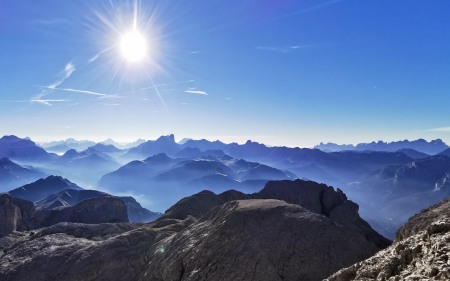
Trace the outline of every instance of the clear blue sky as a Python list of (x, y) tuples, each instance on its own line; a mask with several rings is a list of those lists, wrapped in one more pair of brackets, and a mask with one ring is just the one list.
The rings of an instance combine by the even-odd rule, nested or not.
[(274, 145), (311, 146), (321, 141), (352, 143), (375, 140), (426, 139), (440, 138), (450, 143), (450, 122), (448, 107), (450, 103), (450, 0), (352, 0), (332, 1), (320, 0), (172, 1), (139, 1), (137, 8), (137, 27), (147, 40), (149, 56), (145, 61), (131, 64), (121, 56), (118, 45), (122, 36), (133, 26), (134, 1), (92, 0), (61, 1), (57, 0), (1, 0), (0, 8), (0, 134), (14, 134), (40, 140), (74, 138), (100, 140), (111, 137), (120, 141), (142, 138), (151, 139), (163, 134), (174, 133), (178, 139), (185, 137), (216, 139), (241, 142), (250, 139)]

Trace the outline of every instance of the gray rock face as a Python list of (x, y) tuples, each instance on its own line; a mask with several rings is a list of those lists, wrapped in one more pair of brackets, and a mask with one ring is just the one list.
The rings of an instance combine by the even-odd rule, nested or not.
[[(35, 205), (38, 210), (43, 209), (52, 209), (60, 207), (69, 206), (74, 205), (84, 200), (91, 198), (112, 197), (110, 194), (102, 192), (95, 190), (81, 190), (67, 189), (57, 193), (53, 194), (39, 201), (35, 202)], [(118, 197), (125, 203), (127, 207), (128, 217), (129, 221), (134, 222), (149, 222), (159, 218), (162, 214), (150, 211), (144, 208), (132, 197), (126, 196), (128, 197)]]
[[(3, 243), (6, 253), (0, 257), (0, 280), (11, 281), (30, 280), (29, 272), (33, 272), (33, 280), (90, 281), (133, 280), (168, 281), (191, 280), (208, 281), (255, 280), (321, 280), (339, 269), (366, 258), (380, 250), (379, 246), (364, 235), (324, 214), (314, 212), (299, 205), (273, 199), (251, 199), (252, 195), (231, 191), (220, 195), (205, 191), (184, 199), (167, 211), (163, 217), (151, 224), (115, 224), (87, 225), (66, 223), (54, 225), (34, 231), (33, 235), (24, 235), (17, 239)], [(353, 209), (347, 209), (343, 194), (338, 194), (334, 197), (344, 200), (331, 209), (342, 208), (345, 212), (337, 212), (339, 218), (354, 218)], [(331, 206), (340, 200), (326, 200), (326, 206)], [(243, 200), (228, 201), (239, 197), (247, 197)]]
[(327, 281), (376, 280), (450, 280), (450, 265), (449, 261), (450, 245), (450, 215), (448, 211), (450, 208), (450, 198), (436, 205), (424, 210), (419, 214), (411, 218), (398, 232), (396, 236), (395, 244), (380, 252), (374, 256), (364, 261), (357, 263), (350, 267), (341, 270), (327, 279)]
[(73, 206), (62, 207), (51, 209), (43, 209), (36, 211), (33, 203), (28, 201), (12, 197), (9, 193), (0, 194), (0, 237), (7, 235), (15, 231), (24, 231), (52, 225), (62, 222), (73, 222), (95, 224), (109, 222), (128, 222), (127, 207), (121, 198), (114, 197), (91, 198), (84, 200)]
[(144, 273), (152, 280), (164, 280), (168, 281), (185, 280), (319, 280), (343, 266), (377, 251), (377, 247), (369, 242), (362, 236), (354, 233), (346, 227), (340, 226), (327, 217), (310, 212), (304, 208), (278, 200), (268, 199), (255, 199), (251, 200), (233, 201), (212, 210), (197, 223), (179, 233), (171, 241), (164, 240), (157, 244), (157, 258)]
[(130, 196), (127, 196), (123, 197), (118, 197), (123, 200), (127, 207), (128, 217), (128, 218), (130, 222), (150, 222), (155, 220), (160, 217), (161, 217), (162, 214), (158, 212), (153, 212), (147, 209), (142, 207), (140, 203), (136, 201), (136, 199)]
[(380, 248), (384, 248), (390, 245), (390, 241), (380, 235), (372, 229), (370, 225), (361, 218), (358, 213), (359, 206), (353, 202), (348, 200), (345, 194), (339, 189), (335, 190), (327, 185), (298, 179), (294, 181), (285, 180), (268, 182), (266, 186), (260, 192), (251, 194), (246, 194), (236, 191), (228, 191), (221, 194), (217, 195), (209, 191), (203, 191), (192, 196), (184, 198), (168, 209), (161, 219), (171, 218), (174, 219), (184, 219), (190, 216), (199, 217), (215, 207), (232, 200), (257, 199), (275, 199), (282, 200), (288, 203), (299, 205), (315, 213), (324, 215), (362, 235), (368, 240), (374, 243)]
[(35, 209), (33, 203), (31, 202), (15, 198), (8, 194), (4, 193), (0, 195), (0, 237), (7, 235), (17, 230), (27, 230), (26, 220), (30, 219), (35, 213)]
[(406, 224), (400, 228), (396, 234), (395, 242), (397, 242), (416, 234), (423, 230), (427, 229), (432, 225), (439, 225), (441, 222), (450, 221), (450, 199), (446, 199), (440, 203), (428, 208), (424, 210), (418, 214), (410, 218)]
[(105, 197), (91, 198), (84, 200), (73, 206), (55, 208), (50, 210), (44, 209), (37, 212), (35, 217), (39, 226), (47, 226), (59, 223), (60, 222), (66, 222), (85, 223), (92, 224), (108, 222), (128, 222), (127, 208), (124, 202), (119, 198), (110, 196), (112, 197)]

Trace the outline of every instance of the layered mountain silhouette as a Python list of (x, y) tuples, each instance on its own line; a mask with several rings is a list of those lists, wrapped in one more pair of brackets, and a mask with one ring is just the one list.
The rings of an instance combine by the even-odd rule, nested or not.
[(384, 234), (391, 238), (395, 232), (408, 218), (421, 210), (438, 202), (450, 196), (450, 157), (442, 155), (438, 155), (416, 160), (404, 165), (388, 166), (375, 172), (365, 180), (353, 186), (351, 194), (360, 199), (360, 203), (374, 210), (368, 214), (369, 221), (373, 222), (376, 224), (384, 220)]
[(72, 138), (71, 138), (61, 141), (55, 141), (47, 143), (43, 143), (42, 146), (47, 151), (60, 154), (64, 153), (69, 150), (73, 149), (79, 151), (85, 150), (86, 149), (96, 144), (95, 142), (86, 140), (76, 140)]
[(15, 198), (34, 202), (35, 206), (37, 210), (52, 210), (74, 206), (85, 200), (96, 198), (113, 197), (123, 201), (126, 207), (129, 221), (134, 222), (146, 222), (153, 221), (162, 215), (159, 213), (152, 212), (142, 207), (134, 198), (129, 196), (123, 197), (117, 197), (107, 193), (95, 190), (86, 190), (71, 182), (70, 181), (59, 176), (49, 176), (48, 178), (36, 180), (37, 181), (9, 191), (9, 194)]
[(450, 147), (440, 139), (433, 140), (429, 142), (423, 139), (419, 139), (413, 141), (403, 140), (405, 141), (385, 142), (381, 141), (368, 143), (362, 143), (355, 145), (340, 145), (333, 143), (321, 143), (313, 148), (321, 149), (321, 150), (329, 152), (333, 152), (347, 150), (372, 151), (377, 151), (394, 152), (400, 150), (406, 149), (410, 149), (430, 155), (434, 155), (439, 153)]
[(22, 139), (15, 136), (3, 136), (0, 140), (0, 158), (6, 157), (12, 160), (25, 161), (30, 161), (34, 162), (39, 161), (48, 161), (55, 156), (50, 154), (45, 151), (45, 150), (38, 146), (32, 141), (29, 139)]
[(0, 257), (0, 278), (5, 281), (16, 280), (29, 280), (29, 270), (40, 268), (32, 274), (34, 280), (189, 280), (320, 280), (342, 268), (369, 257), (389, 245), (389, 241), (379, 235), (359, 217), (357, 205), (347, 199), (343, 193), (325, 185), (300, 180), (271, 182), (259, 193), (247, 194), (231, 191), (217, 195), (211, 192), (204, 191), (182, 200), (169, 209), (159, 220), (147, 225), (115, 223), (111, 224), (90, 224), (68, 223), (51, 225), (29, 233), (16, 234), (5, 240), (0, 240), (3, 253)]
[(268, 180), (293, 179), (297, 177), (292, 173), (267, 166), (262, 164), (235, 159), (223, 153), (216, 151), (210, 151), (212, 155), (206, 152), (197, 158), (172, 158), (162, 153), (150, 157), (142, 161), (133, 161), (123, 166), (117, 170), (102, 177), (99, 182), (99, 186), (115, 191), (126, 190), (132, 187), (134, 191), (144, 192), (158, 202), (157, 209), (165, 209), (183, 196), (208, 188), (217, 192), (223, 191), (232, 188), (244, 191), (255, 191), (263, 187)]
[(5, 157), (0, 159), (0, 191), (6, 191), (10, 189), (36, 180), (44, 176), (46, 174), (31, 167), (25, 167), (17, 164), (12, 161), (8, 158)]
[(56, 160), (50, 167), (60, 170), (62, 175), (86, 184), (95, 182), (104, 174), (113, 171), (121, 165), (113, 159), (106, 150), (114, 150), (114, 147), (106, 147), (102, 145), (97, 145), (99, 146), (92, 147), (80, 152), (73, 149), (69, 150)]
[[(243, 144), (232, 143), (228, 144), (219, 141), (197, 140), (188, 139), (177, 143), (173, 135), (167, 135), (154, 140), (141, 143), (133, 148), (125, 149), (112, 146), (114, 142), (96, 144), (90, 143), (85, 150), (69, 150), (60, 156), (46, 152), (29, 139), (22, 139), (12, 136), (5, 136), (0, 140), (1, 151), (19, 166), (46, 174), (58, 175), (73, 180), (83, 186), (94, 188), (98, 185), (113, 193), (130, 194), (140, 194), (149, 209), (162, 211), (181, 198), (208, 188), (217, 193), (230, 189), (251, 193), (261, 189), (268, 180), (303, 178), (341, 187), (350, 197), (361, 206), (361, 213), (379, 231), (392, 238), (396, 230), (408, 217), (422, 208), (435, 203), (444, 198), (446, 192), (447, 176), (445, 170), (445, 161), (435, 162), (436, 168), (429, 168), (432, 179), (422, 179), (405, 168), (413, 163), (427, 161), (436, 154), (444, 158), (448, 152), (448, 146), (440, 140), (428, 142), (423, 140), (392, 142), (394, 143), (376, 142), (357, 145), (351, 150), (335, 152), (325, 152), (318, 149), (279, 147), (271, 147), (250, 140)], [(6, 171), (6, 177), (12, 181), (0, 189), (5, 191), (32, 182), (36, 177), (20, 181), (22, 177)], [(400, 180), (395, 185), (393, 180)], [(435, 191), (429, 193), (430, 187)]]
[(80, 190), (83, 189), (70, 181), (59, 176), (48, 176), (50, 177), (40, 179), (32, 183), (19, 187), (8, 192), (10, 194), (14, 197), (33, 202), (40, 200), (48, 196), (68, 189)]

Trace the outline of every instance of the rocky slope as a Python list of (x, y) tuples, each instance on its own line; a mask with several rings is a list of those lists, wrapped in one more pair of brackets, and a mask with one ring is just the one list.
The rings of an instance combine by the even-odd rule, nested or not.
[[(319, 280), (342, 268), (372, 255), (389, 242), (370, 230), (366, 233), (355, 231), (358, 221), (357, 207), (350, 205), (342, 192), (335, 192), (332, 188), (310, 182), (297, 181), (293, 182), (282, 181), (273, 183), (259, 193), (247, 195), (236, 191), (230, 191), (219, 195), (205, 191), (182, 200), (166, 212), (163, 217), (151, 224), (111, 224), (103, 225), (59, 224), (37, 230), (31, 235), (23, 235), (19, 238), (0, 239), (0, 245), (6, 252), (0, 259), (0, 279), (7, 281), (29, 280), (29, 272), (33, 272), (33, 280), (150, 280), (154, 281), (203, 280)], [(291, 200), (291, 204), (270, 196)], [(297, 203), (305, 203), (304, 207)]]
[(10, 233), (17, 230), (26, 230), (27, 226), (26, 221), (31, 218), (35, 212), (35, 208), (32, 202), (15, 198), (5, 192), (0, 195), (0, 237), (1, 237)]
[[(94, 190), (81, 190), (67, 189), (60, 192), (51, 195), (39, 201), (35, 202), (36, 209), (51, 209), (75, 205), (84, 200), (91, 198), (111, 197), (112, 195), (100, 191)], [(125, 197), (116, 197), (121, 199), (125, 203), (127, 207), (128, 218), (130, 222), (149, 222), (154, 220), (160, 217), (162, 213), (153, 212), (149, 210), (144, 208), (133, 197), (127, 196)]]
[(82, 201), (72, 206), (67, 206), (50, 209), (40, 209), (36, 211), (34, 204), (32, 202), (12, 197), (9, 193), (0, 194), (0, 237), (6, 236), (16, 231), (22, 231), (31, 230), (63, 222), (74, 222), (94, 224), (109, 222), (128, 222), (127, 205), (119, 198), (110, 196), (99, 198), (90, 198)]
[(397, 233), (395, 243), (391, 246), (372, 257), (340, 271), (328, 278), (327, 281), (378, 280), (450, 280), (450, 263), (449, 259), (450, 253), (450, 214), (448, 211), (450, 207), (450, 198), (436, 205), (424, 210), (419, 214), (412, 217)]
[(184, 198), (166, 211), (162, 218), (184, 219), (191, 215), (198, 217), (215, 207), (232, 200), (256, 199), (275, 199), (282, 200), (288, 203), (299, 205), (312, 212), (326, 216), (362, 235), (368, 240), (383, 248), (390, 244), (390, 241), (386, 239), (374, 231), (358, 214), (358, 205), (347, 199), (346, 195), (339, 189), (335, 190), (327, 185), (299, 179), (294, 181), (285, 180), (268, 182), (264, 188), (259, 192), (251, 194), (245, 194), (234, 190), (225, 192), (217, 195), (209, 191), (204, 191), (189, 197)]
[(60, 222), (75, 222), (93, 224), (108, 222), (128, 222), (127, 206), (125, 204), (120, 198), (110, 196), (108, 197), (102, 197), (86, 199), (72, 206), (69, 206), (54, 208), (50, 210), (46, 209), (39, 210), (34, 217), (38, 227), (47, 226), (59, 223)]

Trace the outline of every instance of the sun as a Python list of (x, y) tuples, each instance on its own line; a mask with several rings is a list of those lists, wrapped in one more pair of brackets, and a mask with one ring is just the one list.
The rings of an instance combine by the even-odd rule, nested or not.
[(122, 35), (120, 39), (120, 50), (121, 54), (125, 60), (131, 63), (137, 63), (141, 62), (147, 58), (148, 48), (146, 38), (138, 30), (134, 29)]

